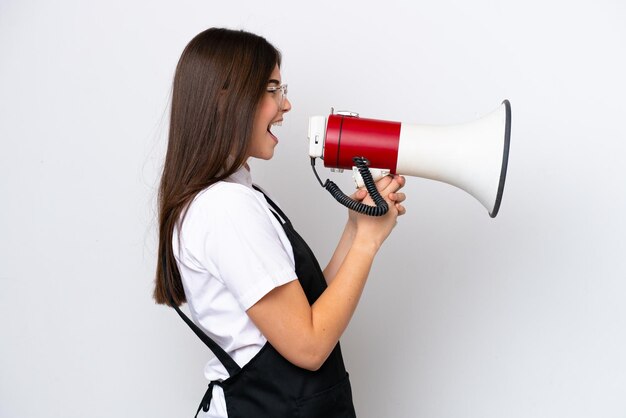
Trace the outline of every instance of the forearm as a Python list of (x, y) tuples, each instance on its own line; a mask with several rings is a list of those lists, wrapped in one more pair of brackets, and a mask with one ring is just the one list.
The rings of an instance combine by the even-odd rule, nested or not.
[(379, 245), (370, 239), (362, 239), (356, 235), (332, 281), (311, 307), (300, 283), (294, 281), (274, 289), (248, 310), (247, 313), (278, 352), (295, 365), (314, 371), (321, 366), (337, 343), (341, 335), (346, 328), (356, 308), (364, 287)]
[(311, 309), (311, 326), (310, 331), (313, 342), (312, 346), (317, 348), (315, 353), (320, 364), (326, 359), (345, 330), (356, 308), (361, 296), (375, 256), (380, 246), (370, 241), (356, 238), (346, 253), (342, 263), (329, 286), (313, 305)]
[(348, 221), (345, 226), (339, 241), (333, 254), (328, 264), (323, 272), (326, 282), (330, 285), (340, 268), (353, 243), (356, 233), (356, 229), (352, 223)]

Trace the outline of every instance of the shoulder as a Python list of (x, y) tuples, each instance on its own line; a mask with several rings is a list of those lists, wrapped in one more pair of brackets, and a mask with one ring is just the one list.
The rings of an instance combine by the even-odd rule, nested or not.
[(183, 220), (182, 230), (186, 232), (204, 230), (220, 231), (225, 227), (236, 225), (260, 224), (271, 223), (269, 210), (262, 194), (258, 193), (253, 189), (242, 184), (226, 182), (219, 182), (199, 193), (190, 204)]
[(179, 227), (182, 248), (199, 260), (204, 267), (209, 265), (207, 257), (214, 257), (224, 251), (242, 248), (241, 242), (247, 240), (257, 240), (261, 237), (275, 233), (267, 206), (259, 198), (254, 190), (242, 184), (226, 182), (219, 182), (200, 192), (193, 200), (182, 218)]

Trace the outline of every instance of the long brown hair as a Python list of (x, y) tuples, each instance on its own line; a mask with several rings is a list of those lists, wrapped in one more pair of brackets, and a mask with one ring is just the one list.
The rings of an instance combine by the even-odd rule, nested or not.
[(228, 177), (244, 164), (258, 104), (265, 93), (268, 81), (275, 66), (280, 65), (281, 57), (279, 51), (263, 38), (250, 32), (217, 28), (211, 28), (195, 36), (184, 49), (176, 68), (173, 85), (168, 145), (158, 196), (159, 222), (159, 241), (157, 269), (153, 297), (157, 303), (177, 306), (187, 301), (173, 253), (172, 242), (175, 226), (183, 221), (187, 207), (198, 193), (213, 184)]

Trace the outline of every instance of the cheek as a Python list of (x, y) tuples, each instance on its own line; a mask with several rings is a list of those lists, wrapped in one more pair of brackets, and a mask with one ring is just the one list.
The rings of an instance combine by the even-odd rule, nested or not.
[(269, 126), (276, 116), (278, 112), (278, 106), (275, 100), (270, 96), (265, 96), (262, 100), (257, 110), (254, 127), (255, 131), (255, 138), (263, 138), (267, 131)]
[(261, 119), (272, 121), (278, 112), (278, 106), (275, 100), (271, 96), (266, 96), (263, 100), (259, 109), (259, 115), (261, 115)]

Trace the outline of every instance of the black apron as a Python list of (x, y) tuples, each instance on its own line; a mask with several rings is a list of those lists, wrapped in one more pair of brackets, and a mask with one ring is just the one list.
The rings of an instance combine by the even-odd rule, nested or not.
[[(345, 369), (339, 343), (335, 347), (328, 358), (318, 371), (311, 371), (297, 367), (284, 358), (267, 342), (252, 360), (240, 368), (230, 356), (212, 340), (176, 307), (177, 312), (196, 334), (212, 351), (228, 371), (229, 376), (225, 381), (211, 381), (195, 416), (201, 409), (206, 412), (209, 408), (214, 384), (223, 388), (229, 418), (356, 418), (348, 374)], [(310, 304), (314, 303), (327, 286), (323, 273), (312, 251), (292, 226), (290, 221), (274, 202), (255, 186), (255, 189), (263, 193), (268, 203), (280, 216), (273, 214), (282, 225), (293, 249), (296, 274)]]

